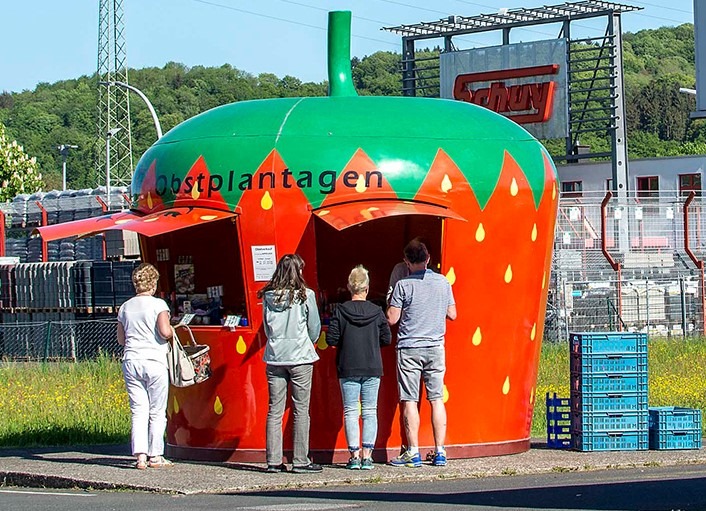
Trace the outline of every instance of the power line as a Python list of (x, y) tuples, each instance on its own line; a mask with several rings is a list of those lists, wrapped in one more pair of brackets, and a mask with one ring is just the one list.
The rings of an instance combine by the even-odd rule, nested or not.
[(689, 21), (676, 20), (662, 17), (640, 13), (635, 13), (635, 15), (649, 18), (656, 19), (669, 22), (676, 23), (680, 24), (689, 23)]
[[(332, 9), (328, 8), (318, 7), (298, 2), (291, 0), (278, 0), (285, 3), (286, 3), (300, 6), (320, 11), (328, 12)], [(371, 22), (380, 25), (393, 25), (394, 23), (362, 17), (356, 15), (352, 15), (353, 19), (358, 19), (364, 21)]]
[[(300, 22), (289, 19), (268, 15), (251, 11), (217, 3), (205, 0), (191, 0), (194, 2), (243, 13), (251, 15), (288, 23), (324, 31), (328, 30), (324, 27)], [(397, 47), (397, 44), (388, 41), (352, 34), (352, 37), (368, 40)]]
[[(691, 10), (677, 9), (678, 8), (669, 7), (665, 7), (665, 5), (662, 5), (645, 2), (640, 1), (639, 4), (643, 4), (646, 6), (654, 7), (671, 11), (681, 12), (691, 14), (693, 14)], [(459, 1), (461, 0), (456, 0)], [(631, 2), (634, 3), (636, 2)]]
[(420, 10), (437, 14), (440, 14), (446, 17), (449, 14), (446, 12), (440, 11), (417, 6), (393, 0), (378, 0), (378, 1), (401, 6), (414, 9)]

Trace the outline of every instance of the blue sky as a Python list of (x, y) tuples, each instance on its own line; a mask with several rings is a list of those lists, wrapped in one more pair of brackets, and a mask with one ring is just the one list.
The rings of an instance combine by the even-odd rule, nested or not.
[[(401, 37), (379, 30), (384, 26), (434, 21), (452, 14), (466, 16), (497, 12), (498, 8), (534, 7), (561, 4), (560, 0), (512, 1), (416, 0), (124, 0), (128, 64), (131, 68), (160, 67), (171, 60), (189, 65), (219, 66), (226, 63), (253, 74), (269, 72), (279, 76), (292, 75), (304, 81), (323, 81), (326, 77), (326, 36), (327, 10), (351, 10), (353, 14), (351, 52), (359, 58), (381, 50), (400, 52)], [(11, 0), (3, 3), (0, 36), (0, 91), (18, 91), (35, 88), (38, 83), (55, 81), (93, 74), (97, 66), (98, 0)], [(634, 32), (641, 29), (675, 25), (693, 21), (693, 0), (653, 0), (649, 2), (621, 0), (621, 3), (644, 7), (642, 11), (623, 15), (623, 30)], [(558, 26), (549, 25), (526, 30), (513, 30), (511, 42), (551, 38), (558, 34)], [(599, 22), (584, 21), (572, 23), (573, 37), (602, 35), (605, 22), (602, 17)], [(500, 43), (500, 32), (487, 35), (467, 36), (456, 40), (461, 49)]]

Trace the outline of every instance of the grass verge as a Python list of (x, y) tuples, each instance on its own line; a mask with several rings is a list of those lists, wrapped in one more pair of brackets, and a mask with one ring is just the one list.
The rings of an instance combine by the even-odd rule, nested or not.
[[(128, 441), (130, 432), (130, 411), (118, 360), (102, 355), (97, 360), (74, 363), (66, 362), (38, 363), (0, 362), (0, 447), (21, 446), (122, 443)], [(675, 340), (656, 338), (649, 341), (649, 406), (680, 406), (706, 410), (706, 338)], [(545, 343), (542, 350), (537, 386), (532, 431), (532, 437), (546, 437), (545, 393), (555, 393), (563, 397), (569, 397), (569, 352), (567, 343)]]

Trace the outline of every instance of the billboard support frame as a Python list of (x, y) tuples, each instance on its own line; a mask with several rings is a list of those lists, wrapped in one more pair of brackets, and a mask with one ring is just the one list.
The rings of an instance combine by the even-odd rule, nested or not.
[[(528, 27), (552, 23), (563, 23), (557, 38), (566, 40), (568, 132), (565, 142), (565, 156), (553, 157), (557, 161), (577, 162), (582, 159), (610, 156), (612, 163), (612, 177), (610, 189), (615, 195), (619, 203), (626, 201), (629, 188), (622, 50), (621, 13), (641, 10), (642, 7), (596, 0), (582, 1), (532, 8), (502, 9), (495, 13), (472, 16), (450, 16), (436, 21), (382, 28), (402, 36), (403, 95), (438, 97), (440, 88), (440, 72), (435, 75), (429, 72), (428, 57), (416, 59), (416, 41), (444, 38), (444, 52), (456, 51), (452, 38), (463, 35), (501, 30), (503, 47), (510, 44), (510, 33), (513, 28)], [(571, 21), (606, 17), (606, 28), (603, 36), (571, 40)], [(610, 140), (611, 151), (591, 152), (580, 144), (579, 135), (588, 132), (607, 133)], [(618, 249), (622, 252), (629, 251), (627, 218), (618, 228)], [(427, 62), (423, 69), (416, 64), (423, 60)], [(593, 47), (576, 47), (581, 44), (587, 44)]]

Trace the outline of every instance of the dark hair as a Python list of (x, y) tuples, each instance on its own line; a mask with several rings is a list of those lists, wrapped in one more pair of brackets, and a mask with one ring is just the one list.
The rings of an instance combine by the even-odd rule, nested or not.
[(302, 270), (305, 264), (302, 258), (296, 254), (287, 254), (281, 257), (273, 274), (270, 280), (257, 294), (257, 298), (262, 298), (267, 291), (274, 291), (277, 295), (276, 300), (281, 301), (286, 297), (286, 301), (293, 303), (296, 297), (302, 303), (306, 301), (306, 290), (307, 286), (302, 274)]
[(420, 239), (415, 238), (408, 243), (404, 249), (404, 256), (409, 263), (414, 264), (425, 263), (429, 257), (429, 253), (427, 248), (425, 244), (419, 240)]

